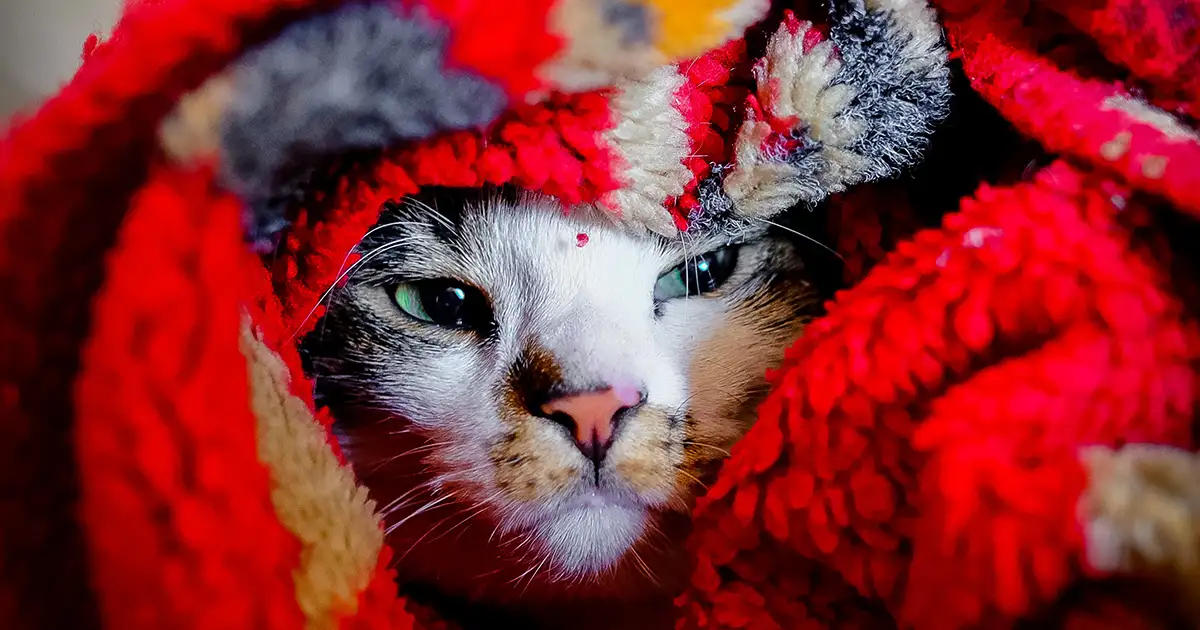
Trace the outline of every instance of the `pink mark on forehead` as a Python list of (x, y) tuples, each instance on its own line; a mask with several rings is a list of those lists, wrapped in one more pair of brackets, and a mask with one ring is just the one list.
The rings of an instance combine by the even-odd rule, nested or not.
[(589, 241), (589, 236), (585, 233), (578, 233), (576, 236), (576, 246), (581, 248), (587, 245)]

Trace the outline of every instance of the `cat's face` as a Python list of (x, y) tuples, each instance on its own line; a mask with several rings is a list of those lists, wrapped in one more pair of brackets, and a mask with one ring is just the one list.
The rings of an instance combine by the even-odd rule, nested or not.
[[(457, 512), (492, 529), (499, 553), (502, 539), (520, 538), (522, 555), (556, 577), (576, 580), (605, 574), (653, 531), (659, 514), (689, 511), (703, 481), (754, 420), (754, 406), (765, 392), (764, 369), (776, 364), (816, 307), (816, 293), (802, 279), (802, 266), (790, 242), (761, 234), (745, 242), (662, 238), (626, 233), (585, 207), (566, 214), (553, 200), (526, 195), (516, 199), (492, 195), (465, 202), (438, 201), (437, 215), (413, 200), (388, 210), (360, 248), (365, 257), (344, 287), (333, 293), (326, 316), (305, 345), (319, 392), (333, 408), (343, 449), (394, 525), (436, 500), (470, 507)], [(435, 499), (405, 503), (419, 483)], [(405, 477), (415, 463), (420, 474)]]

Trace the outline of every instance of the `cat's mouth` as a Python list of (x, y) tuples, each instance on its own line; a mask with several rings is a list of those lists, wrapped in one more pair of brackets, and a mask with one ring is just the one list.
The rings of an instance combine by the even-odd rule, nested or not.
[(603, 487), (592, 487), (570, 499), (563, 508), (567, 510), (621, 508), (636, 510), (646, 510), (646, 505), (622, 492), (616, 492)]
[(551, 514), (538, 528), (544, 543), (551, 551), (559, 570), (568, 575), (599, 575), (615, 567), (644, 534), (650, 517), (647, 507), (626, 495), (600, 489), (574, 496)]

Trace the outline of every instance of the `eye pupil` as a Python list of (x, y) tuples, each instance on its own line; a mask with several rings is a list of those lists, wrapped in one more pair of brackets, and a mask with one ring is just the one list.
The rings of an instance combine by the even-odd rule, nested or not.
[(459, 287), (448, 285), (427, 285), (422, 287), (421, 296), (427, 313), (434, 322), (444, 325), (458, 327), (463, 327), (463, 311), (466, 300), (466, 291)]
[(706, 254), (695, 261), (693, 272), (689, 277), (688, 290), (690, 295), (698, 295), (713, 291), (719, 286), (719, 282), (712, 270), (709, 258), (713, 254)]

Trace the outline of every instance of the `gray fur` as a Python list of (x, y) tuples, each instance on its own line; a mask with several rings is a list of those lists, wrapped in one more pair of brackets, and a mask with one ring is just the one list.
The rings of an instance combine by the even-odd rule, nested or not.
[(650, 18), (647, 13), (647, 8), (642, 5), (631, 4), (624, 0), (602, 0), (602, 15), (607, 23), (621, 30), (623, 43), (630, 45), (645, 43), (650, 40)]
[(317, 159), (350, 151), (382, 148), (399, 142), (424, 139), (440, 131), (484, 126), (496, 118), (507, 105), (501, 88), (467, 72), (445, 68), (444, 52), (447, 36), (444, 30), (418, 13), (408, 12), (398, 3), (351, 4), (335, 12), (293, 24), (272, 41), (242, 58), (234, 68), (235, 99), (225, 114), (221, 139), (226, 181), (254, 208), (255, 237), (278, 230), (284, 223), (280, 206), (286, 205), (288, 183)]

